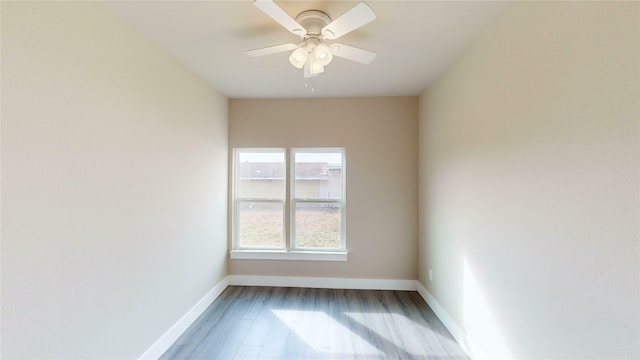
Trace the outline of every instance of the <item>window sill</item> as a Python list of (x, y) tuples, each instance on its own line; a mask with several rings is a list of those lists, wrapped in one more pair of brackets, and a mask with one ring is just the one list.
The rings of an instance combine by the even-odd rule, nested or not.
[(329, 252), (325, 251), (294, 251), (272, 250), (232, 250), (230, 253), (230, 259), (255, 260), (292, 260), (315, 261), (347, 261), (347, 251), (333, 251)]

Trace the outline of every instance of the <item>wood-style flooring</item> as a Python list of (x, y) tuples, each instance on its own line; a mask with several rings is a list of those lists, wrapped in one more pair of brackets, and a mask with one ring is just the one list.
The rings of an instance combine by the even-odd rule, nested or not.
[(417, 292), (404, 291), (350, 290), (303, 288), (253, 287), (229, 286), (214, 302), (168, 350), (160, 359), (378, 359), (469, 359), (464, 352)]

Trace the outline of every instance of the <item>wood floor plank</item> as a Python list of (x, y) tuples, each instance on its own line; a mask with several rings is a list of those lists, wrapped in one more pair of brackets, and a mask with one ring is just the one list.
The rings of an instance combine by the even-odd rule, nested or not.
[(302, 289), (296, 288), (276, 288), (273, 294), (273, 298), (271, 302), (271, 307), (269, 310), (272, 314), (273, 318), (268, 331), (268, 341), (264, 342), (262, 349), (259, 355), (259, 359), (280, 359), (284, 358), (284, 351), (290, 331), (290, 327), (284, 323), (282, 316), (287, 316), (281, 311), (289, 309), (295, 306), (297, 295)]
[(167, 350), (160, 359), (163, 360), (181, 358), (193, 358), (192, 353), (198, 348), (203, 341), (212, 336), (212, 330), (220, 327), (213, 324), (219, 324), (224, 317), (234, 313), (233, 308), (236, 304), (235, 300), (244, 289), (241, 287), (229, 287), (220, 295), (219, 299), (224, 298), (224, 301), (216, 301), (209, 306), (203, 313), (176, 341), (171, 348)]
[(464, 352), (417, 292), (401, 291), (357, 290), (299, 288), (253, 287), (229, 286), (160, 359), (368, 359), (469, 359)]
[(236, 360), (248, 360), (257, 359), (259, 356), (261, 350), (261, 346), (252, 346), (242, 345), (238, 350), (235, 355), (233, 359)]

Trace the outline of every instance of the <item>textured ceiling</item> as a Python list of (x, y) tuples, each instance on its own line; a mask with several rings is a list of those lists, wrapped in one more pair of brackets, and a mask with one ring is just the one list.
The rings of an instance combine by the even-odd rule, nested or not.
[[(297, 43), (299, 38), (286, 30), (254, 6), (251, 1), (124, 1), (120, 2), (104, 2), (107, 6), (220, 92), (231, 98), (351, 97), (360, 96), (417, 96), (464, 52), (474, 38), (495, 18), (509, 6), (509, 2), (482, 1), (366, 1), (378, 16), (376, 20), (340, 38), (339, 42), (376, 52), (378, 56), (370, 65), (364, 65), (336, 57), (322, 75), (308, 80), (304, 79), (302, 70), (294, 68), (288, 61), (288, 52), (256, 58), (245, 55), (246, 50), (287, 43)], [(358, 1), (275, 1), (292, 17), (305, 10), (314, 9), (323, 11), (334, 19), (356, 5)]]

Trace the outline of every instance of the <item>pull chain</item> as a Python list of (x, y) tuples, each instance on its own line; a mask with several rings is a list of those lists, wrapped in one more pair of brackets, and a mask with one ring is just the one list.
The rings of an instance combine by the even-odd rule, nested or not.
[(312, 84), (311, 86), (310, 86), (308, 81), (306, 79), (304, 83), (305, 88), (310, 88), (311, 92), (314, 93), (315, 93), (315, 89)]

